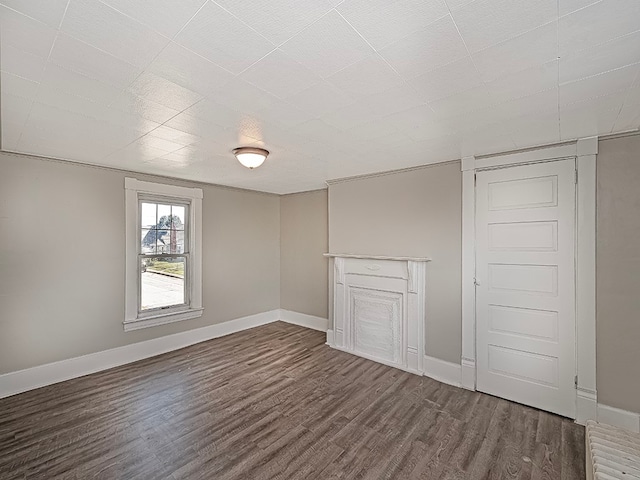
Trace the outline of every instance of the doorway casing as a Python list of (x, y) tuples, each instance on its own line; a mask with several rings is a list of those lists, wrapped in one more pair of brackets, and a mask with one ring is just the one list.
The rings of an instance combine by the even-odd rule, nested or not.
[(576, 273), (576, 422), (583, 424), (590, 419), (596, 420), (597, 414), (596, 367), (596, 277), (596, 160), (598, 145), (598, 137), (589, 137), (565, 144), (500, 155), (477, 157), (466, 157), (462, 159), (463, 192), (462, 205), (462, 356), (461, 360), (462, 372), (461, 384), (465, 389), (476, 390), (476, 324), (475, 269), (476, 265), (475, 250), (475, 173), (480, 170), (566, 159), (575, 157), (577, 177), (576, 182)]

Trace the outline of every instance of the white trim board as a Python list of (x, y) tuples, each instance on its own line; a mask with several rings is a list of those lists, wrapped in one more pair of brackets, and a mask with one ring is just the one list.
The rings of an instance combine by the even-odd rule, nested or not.
[(446, 361), (433, 357), (425, 355), (423, 365), (424, 371), (424, 375), (440, 382), (457, 387), (461, 387), (461, 381), (462, 369), (461, 365)]
[(281, 321), (319, 331), (327, 332), (328, 328), (328, 319), (316, 316), (301, 313), (284, 309), (279, 309), (279, 317)]
[(198, 343), (280, 320), (280, 310), (277, 309), (240, 318), (225, 322), (127, 345), (82, 356), (38, 366), (18, 371), (0, 375), (0, 398), (6, 397), (34, 389), (105, 370), (186, 347)]
[(618, 408), (612, 407), (606, 405), (598, 404), (597, 409), (597, 421), (606, 424), (630, 430), (634, 432), (640, 432), (640, 413), (626, 411)]

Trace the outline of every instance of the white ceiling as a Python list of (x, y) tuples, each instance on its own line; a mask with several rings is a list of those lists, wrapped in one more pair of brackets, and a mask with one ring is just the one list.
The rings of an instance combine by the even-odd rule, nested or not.
[[(287, 193), (322, 188), (327, 179), (394, 169), (640, 128), (640, 0), (215, 0), (0, 0), (2, 149), (278, 193)], [(261, 146), (273, 152), (263, 167), (250, 171), (239, 165), (230, 150), (242, 145)]]

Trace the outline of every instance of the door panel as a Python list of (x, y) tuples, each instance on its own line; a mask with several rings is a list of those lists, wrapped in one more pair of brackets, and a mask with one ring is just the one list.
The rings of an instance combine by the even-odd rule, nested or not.
[(477, 380), (478, 390), (570, 417), (575, 417), (575, 267), (574, 263), (575, 235), (575, 159), (478, 172), (476, 179), (476, 250)]

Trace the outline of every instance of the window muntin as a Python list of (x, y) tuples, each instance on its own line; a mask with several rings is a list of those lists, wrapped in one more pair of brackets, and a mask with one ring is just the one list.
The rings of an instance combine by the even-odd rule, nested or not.
[(139, 195), (138, 200), (139, 204), (138, 253), (139, 277), (138, 316), (141, 317), (162, 312), (167, 312), (189, 308), (189, 283), (190, 261), (189, 234), (189, 201)]

